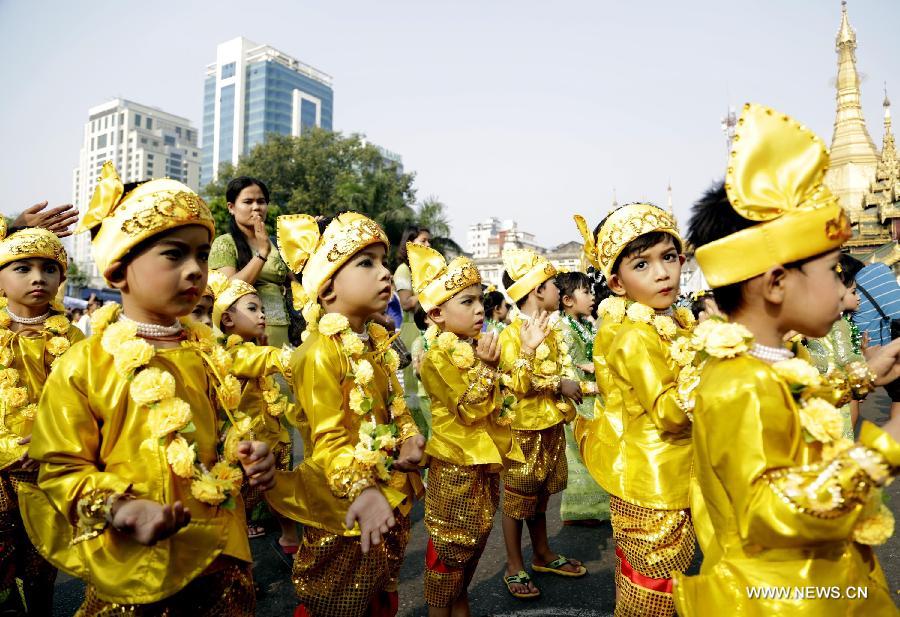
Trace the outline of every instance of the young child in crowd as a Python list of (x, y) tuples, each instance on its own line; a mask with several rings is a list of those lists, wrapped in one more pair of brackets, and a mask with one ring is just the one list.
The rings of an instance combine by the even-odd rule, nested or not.
[(214, 340), (210, 329), (186, 320), (206, 285), (208, 253), (215, 226), (204, 201), (185, 185), (169, 179), (146, 182), (127, 190), (110, 162), (106, 163), (80, 230), (91, 230), (95, 261), (110, 285), (122, 292), (122, 306), (111, 304), (94, 312), (91, 337), (73, 346), (55, 365), (42, 394), (28, 455), (40, 464), (39, 490), (21, 486), (22, 519), (35, 546), (51, 563), (88, 583), (79, 615), (135, 614), (254, 615), (255, 603), (250, 554), (240, 490), (243, 481), (266, 489), (274, 480), (274, 460), (265, 443), (247, 439), (235, 421), (240, 394), (237, 378), (241, 368)]
[(504, 267), (503, 282), (509, 296), (517, 305), (518, 311), (514, 319), (500, 334), (501, 370), (509, 375), (509, 389), (517, 399), (516, 413), (512, 422), (513, 435), (524, 455), (526, 463), (511, 461), (504, 470), (503, 527), (507, 556), (507, 567), (504, 579), (507, 588), (514, 597), (524, 599), (536, 598), (541, 594), (525, 570), (521, 546), (523, 523), (527, 524), (533, 547), (532, 570), (568, 577), (582, 577), (588, 572), (580, 562), (551, 552), (547, 534), (546, 509), (550, 496), (565, 489), (568, 475), (565, 452), (564, 424), (575, 417), (575, 405), (582, 402), (581, 387), (575, 379), (568, 348), (559, 324), (550, 325), (550, 313), (558, 309), (559, 291), (554, 281), (557, 271), (547, 259), (527, 249), (510, 249), (503, 252)]
[(635, 203), (620, 207), (605, 218), (592, 235), (580, 215), (574, 218), (584, 238), (587, 258), (603, 273), (612, 296), (603, 300), (597, 310), (602, 321), (593, 348), (596, 379), (604, 406), (592, 422), (579, 418), (576, 433), (587, 468), (610, 496), (611, 521), (616, 547), (616, 615), (673, 615), (675, 606), (671, 595), (672, 573), (685, 570), (691, 563), (695, 541), (688, 500), (691, 454), (691, 426), (679, 383), (686, 361), (677, 351), (694, 324), (693, 315), (686, 309), (671, 310), (679, 290), (683, 246), (673, 217), (653, 204)]
[(483, 301), (486, 318), (484, 327), (485, 331), (492, 331), (498, 334), (505, 328), (509, 311), (509, 305), (507, 304), (505, 296), (492, 285), (486, 288)]
[(811, 364), (793, 355), (783, 342), (790, 330), (814, 337), (825, 336), (839, 317), (846, 288), (839, 276), (840, 245), (851, 236), (850, 220), (822, 182), (830, 159), (823, 141), (794, 119), (758, 104), (747, 104), (742, 111), (724, 183), (714, 187), (695, 205), (688, 238), (719, 307), (731, 322), (709, 319), (695, 329), (692, 348), (706, 359), (693, 403), (693, 457), (691, 499), (703, 561), (699, 576), (675, 575), (675, 595), (679, 616), (721, 614), (725, 606), (731, 614), (754, 616), (783, 615), (802, 616), (893, 615), (898, 611), (872, 548), (891, 536), (894, 518), (881, 499), (879, 487), (888, 482), (900, 466), (900, 427), (889, 422), (883, 430), (864, 422), (858, 443), (842, 437), (843, 422), (835, 406), (866, 393), (874, 383), (888, 382), (897, 375), (898, 340), (880, 349), (868, 362), (837, 367), (824, 379)]
[(432, 402), (433, 435), (426, 447), (429, 463), (429, 481), (425, 499), (425, 524), (430, 536), (426, 553), (425, 598), (432, 616), (466, 616), (470, 614), (467, 589), (491, 530), (500, 495), (500, 472), (508, 460), (524, 463), (521, 451), (513, 440), (501, 393), (499, 371), (500, 350), (495, 332), (480, 333), (484, 320), (480, 274), (471, 259), (459, 256), (448, 264), (436, 250), (409, 243), (407, 250), (413, 286), (421, 306), (434, 324), (427, 332), (428, 348), (420, 369), (421, 378)]
[(201, 297), (190, 314), (191, 319), (208, 327), (212, 327), (212, 319), (213, 305), (215, 298), (213, 293), (208, 284)]
[(421, 483), (417, 470), (425, 443), (408, 411), (396, 374), (400, 360), (384, 327), (368, 321), (374, 313), (383, 313), (391, 296), (390, 272), (384, 264), (388, 243), (382, 228), (363, 215), (347, 212), (321, 224), (308, 215), (286, 215), (277, 220), (278, 247), (292, 271), (301, 275), (302, 285), (293, 285), (294, 301), (302, 304), (307, 326), (303, 343), (294, 353), (290, 365), (298, 410), (295, 422), (305, 434), (305, 460), (292, 472), (279, 472), (275, 486), (266, 499), (280, 513), (304, 524), (300, 546), (295, 558), (292, 579), (300, 602), (295, 615), (347, 617), (396, 614), (398, 603), (396, 587), (410, 528), (408, 514)]
[[(582, 272), (565, 272), (557, 275), (556, 280), (560, 298), (559, 310), (561, 315), (563, 332), (575, 374), (582, 386), (583, 400), (576, 408), (579, 417), (591, 420), (594, 416), (596, 386), (593, 361), (593, 347), (596, 331), (591, 319), (595, 301), (591, 277)], [(599, 486), (583, 463), (573, 431), (573, 426), (569, 424), (565, 426), (566, 440), (566, 455), (568, 470), (567, 486), (562, 495), (560, 513), (563, 524), (595, 525), (602, 521), (609, 520), (609, 495)]]
[[(58, 289), (64, 283), (67, 270), (67, 255), (58, 237), (46, 229), (28, 228), (7, 230), (4, 222), (0, 220), (0, 375), (0, 528), (0, 595), (0, 613), (8, 609), (11, 614), (48, 615), (52, 613), (54, 585), (58, 571), (40, 556), (25, 533), (18, 505), (18, 489), (22, 482), (34, 486), (37, 480), (37, 464), (27, 456), (39, 399), (52, 365), (76, 342), (84, 338), (81, 332), (71, 324), (54, 300)], [(17, 587), (18, 579), (22, 595)]]

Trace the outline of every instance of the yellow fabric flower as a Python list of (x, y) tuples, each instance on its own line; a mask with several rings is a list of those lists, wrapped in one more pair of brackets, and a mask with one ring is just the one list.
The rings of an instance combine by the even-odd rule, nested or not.
[(138, 405), (149, 405), (175, 396), (176, 383), (173, 374), (155, 367), (148, 367), (136, 374), (130, 386), (130, 396)]
[(545, 343), (541, 343), (535, 351), (535, 356), (537, 360), (545, 360), (549, 357), (550, 353), (550, 347)]
[(194, 447), (190, 444), (182, 436), (178, 435), (172, 441), (166, 448), (166, 458), (173, 472), (178, 476), (183, 478), (190, 479), (193, 475), (194, 470), (195, 452)]
[(372, 382), (374, 378), (374, 370), (372, 364), (367, 360), (363, 359), (357, 363), (355, 373), (355, 380), (357, 384), (364, 386)]
[(671, 317), (664, 315), (655, 315), (652, 319), (652, 324), (660, 336), (670, 341), (677, 333), (677, 327), (675, 322)]
[(37, 404), (33, 403), (29, 403), (21, 408), (18, 413), (24, 418), (28, 420), (34, 420), (36, 416), (38, 409)]
[(203, 503), (216, 506), (224, 502), (227, 497), (224, 485), (209, 474), (204, 474), (191, 482), (191, 492), (194, 498)]
[(671, 343), (670, 350), (670, 354), (672, 358), (678, 365), (683, 366), (691, 364), (695, 357), (696, 353), (691, 346), (691, 341), (686, 337), (680, 337)]
[(274, 417), (278, 417), (283, 414), (286, 408), (287, 404), (286, 397), (281, 397), (280, 399), (271, 403), (267, 404), (267, 413)]
[(44, 327), (47, 331), (57, 335), (62, 335), (66, 333), (71, 325), (69, 321), (64, 315), (54, 315), (45, 320)]
[(11, 318), (5, 310), (0, 310), (0, 328), (8, 328), (11, 324)]
[(451, 353), (459, 338), (453, 332), (442, 332), (437, 338), (437, 347), (442, 350)]
[(395, 418), (405, 414), (409, 411), (404, 397), (401, 395), (397, 395), (392, 399), (390, 404), (392, 416)]
[(358, 443), (355, 448), (354, 453), (355, 460), (367, 467), (371, 467), (376, 465), (383, 455), (380, 450), (372, 450), (361, 443)]
[(674, 314), (675, 320), (685, 329), (692, 329), (696, 324), (696, 320), (691, 310), (686, 307), (679, 307), (675, 309)]
[(28, 390), (24, 387), (11, 387), (5, 389), (3, 393), (5, 400), (5, 402), (9, 409), (17, 409), (27, 404), (28, 402)]
[(237, 408), (241, 398), (241, 385), (238, 379), (233, 375), (230, 374), (225, 376), (220, 384), (216, 389), (219, 401), (225, 409), (231, 410)]
[(47, 341), (46, 345), (46, 349), (52, 356), (60, 356), (68, 350), (70, 346), (70, 342), (66, 337), (60, 336), (54, 336)]
[(311, 332), (318, 332), (318, 323), (322, 313), (322, 307), (316, 302), (312, 302), (307, 304), (301, 309), (301, 313), (307, 325), (307, 330)]
[(90, 319), (92, 335), (102, 335), (109, 324), (118, 314), (121, 308), (117, 303), (109, 303), (95, 310)]
[(650, 322), (654, 315), (654, 311), (649, 307), (638, 302), (634, 302), (626, 309), (626, 314), (629, 319), (635, 322), (644, 323), (650, 323)]
[(819, 386), (823, 380), (818, 370), (809, 363), (804, 360), (796, 358), (786, 360), (777, 362), (772, 365), (772, 369), (780, 376), (790, 383), (810, 387)]
[(460, 340), (453, 348), (450, 353), (451, 362), (458, 368), (463, 369), (467, 369), (473, 366), (475, 359), (474, 351), (471, 345)]
[(355, 387), (350, 390), (348, 403), (351, 410), (358, 415), (362, 415), (370, 411), (371, 401), (362, 388), (358, 387)]
[(748, 351), (752, 340), (752, 333), (740, 324), (725, 322), (720, 320), (708, 319), (700, 324), (694, 331), (694, 343), (695, 347), (705, 350), (709, 355), (720, 358), (731, 358)]
[(551, 360), (546, 360), (540, 363), (540, 373), (547, 375), (554, 375), (557, 371), (557, 364)]
[(852, 534), (853, 540), (861, 544), (876, 546), (884, 543), (893, 535), (895, 524), (894, 515), (886, 505), (881, 503), (878, 511), (873, 515), (859, 520), (853, 529)]
[(432, 324), (425, 330), (424, 337), (429, 344), (432, 345), (434, 340), (440, 333), (440, 329), (436, 325)]
[(341, 335), (341, 343), (346, 354), (353, 356), (361, 355), (365, 350), (365, 344), (356, 334), (349, 330), (346, 330)]
[(8, 367), (11, 364), (13, 356), (12, 351), (9, 347), (0, 348), (0, 366)]
[(19, 375), (18, 370), (11, 368), (8, 368), (0, 370), (0, 389), (14, 386), (18, 383)]
[(392, 347), (385, 352), (384, 360), (385, 366), (390, 373), (395, 373), (399, 370), (399, 366), (400, 362), (398, 353)]
[(217, 481), (221, 482), (226, 490), (235, 492), (239, 491), (243, 482), (243, 474), (240, 468), (229, 464), (223, 461), (218, 461), (210, 470), (210, 475), (214, 477)]
[(622, 297), (611, 296), (602, 300), (598, 307), (598, 314), (614, 323), (618, 323), (622, 321), (626, 313), (626, 302)]
[(332, 336), (341, 332), (349, 327), (349, 321), (342, 313), (327, 313), (320, 318), (318, 325), (319, 333), (325, 336)]
[(843, 422), (841, 415), (833, 405), (820, 398), (810, 398), (799, 410), (801, 424), (816, 440), (827, 443), (840, 438), (842, 434)]
[(233, 364), (233, 356), (221, 346), (215, 345), (210, 352), (210, 358), (214, 369), (218, 375), (223, 376), (227, 374), (230, 371)]
[(137, 332), (137, 327), (133, 322), (121, 320), (109, 325), (104, 331), (101, 340), (102, 348), (109, 354), (115, 355), (121, 345), (125, 342), (136, 338)]
[(155, 356), (155, 350), (153, 346), (141, 339), (132, 339), (121, 344), (113, 356), (115, 369), (122, 376), (129, 377), (134, 370), (147, 364)]
[(148, 421), (152, 436), (160, 438), (184, 428), (192, 421), (192, 414), (190, 404), (179, 398), (171, 397), (151, 406)]
[(241, 441), (249, 440), (252, 436), (252, 430), (253, 418), (245, 414), (238, 413), (235, 418), (237, 423), (229, 427), (225, 439), (223, 448), (226, 461), (233, 464), (239, 460), (238, 447)]

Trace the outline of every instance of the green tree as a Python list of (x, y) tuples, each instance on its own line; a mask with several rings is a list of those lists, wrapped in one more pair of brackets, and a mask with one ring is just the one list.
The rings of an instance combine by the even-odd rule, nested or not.
[(89, 282), (89, 276), (87, 272), (82, 271), (74, 261), (69, 261), (66, 277), (66, 283), (74, 289), (80, 290), (86, 288)]
[(446, 255), (462, 254), (464, 250), (452, 239), (450, 221), (445, 204), (436, 196), (430, 195), (417, 206), (415, 216), (415, 225), (426, 228), (432, 233), (431, 245), (437, 250)]
[(261, 178), (270, 189), (270, 215), (267, 220), (271, 229), (277, 215), (295, 213), (327, 216), (350, 210), (364, 214), (382, 225), (393, 245), (397, 243), (404, 228), (416, 219), (412, 205), (415, 201), (414, 174), (400, 172), (396, 164), (384, 158), (377, 148), (363, 142), (361, 136), (354, 134), (348, 136), (320, 129), (312, 129), (297, 137), (271, 134), (265, 143), (258, 145), (236, 165), (224, 164), (220, 167), (217, 180), (205, 187), (204, 191), (214, 215), (219, 233), (227, 233), (229, 216), (225, 199), (225, 190), (229, 179), (243, 175)]

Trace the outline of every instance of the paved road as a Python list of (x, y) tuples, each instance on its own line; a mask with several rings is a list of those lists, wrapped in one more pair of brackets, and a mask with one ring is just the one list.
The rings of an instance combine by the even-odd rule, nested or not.
[[(505, 559), (499, 515), (470, 590), (473, 615), (502, 617), (514, 615), (524, 617), (599, 617), (612, 614), (614, 603), (613, 569), (614, 559), (611, 531), (607, 523), (600, 528), (562, 527), (559, 517), (559, 500), (557, 496), (551, 502), (548, 512), (548, 523), (551, 546), (557, 551), (582, 560), (590, 572), (585, 578), (573, 580), (549, 575), (535, 574), (534, 581), (542, 590), (542, 599), (528, 602), (518, 601), (509, 596), (501, 580)], [(290, 617), (295, 603), (290, 578), (290, 562), (279, 554), (276, 543), (277, 534), (271, 532), (267, 537), (253, 540), (251, 544), (257, 564), (254, 573), (258, 588), (258, 616), (263, 617)], [(413, 511), (413, 530), (401, 575), (399, 614), (403, 617), (418, 617), (428, 615), (422, 596), (422, 573), (427, 539), (422, 521), (422, 505), (418, 504)], [(61, 576), (56, 588), (54, 616), (61, 617), (71, 616), (80, 604), (83, 588), (80, 581)], [(897, 591), (896, 599), (900, 601), (900, 533), (896, 535), (877, 551), (891, 588)], [(888, 401), (883, 395), (871, 398), (864, 406), (863, 416), (877, 422), (886, 419)], [(893, 511), (900, 519), (900, 481), (888, 488)], [(692, 568), (696, 572), (701, 557), (698, 553)], [(530, 547), (526, 544), (526, 560), (530, 559)]]

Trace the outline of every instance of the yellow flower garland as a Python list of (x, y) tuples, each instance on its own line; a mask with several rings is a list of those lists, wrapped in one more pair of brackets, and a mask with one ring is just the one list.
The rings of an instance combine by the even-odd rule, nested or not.
[(147, 366), (156, 353), (155, 347), (138, 337), (136, 325), (132, 322), (119, 319), (120, 306), (112, 303), (97, 310), (92, 319), (93, 333), (101, 337), (101, 347), (112, 356), (116, 373), (130, 380), (129, 396), (138, 405), (148, 409), (147, 421), (151, 432), (175, 476), (190, 481), (191, 494), (199, 501), (213, 506), (234, 507), (233, 497), (239, 493), (243, 477), (238, 461), (236, 446), (242, 440), (252, 438), (249, 416), (237, 410), (241, 392), (236, 376), (230, 374), (231, 356), (214, 341), (211, 329), (188, 320), (182, 320), (189, 339), (181, 345), (194, 349), (200, 354), (217, 395), (219, 405), (228, 417), (224, 425), (223, 453), (210, 470), (197, 459), (196, 444), (188, 441), (187, 436), (196, 430), (192, 422), (192, 412), (188, 403), (175, 395), (175, 377), (167, 371)]

